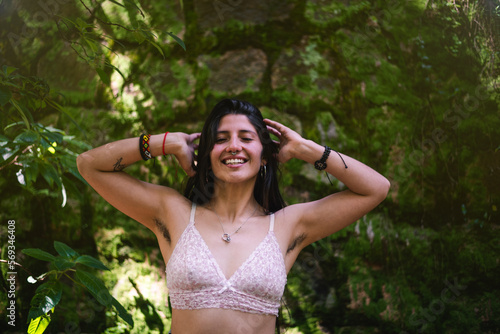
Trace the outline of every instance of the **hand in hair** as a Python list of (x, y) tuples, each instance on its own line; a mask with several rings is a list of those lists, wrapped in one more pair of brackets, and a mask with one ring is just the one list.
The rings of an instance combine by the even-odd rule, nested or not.
[(296, 157), (297, 150), (299, 149), (301, 145), (304, 140), (298, 133), (294, 131), (280, 123), (268, 119), (264, 119), (265, 124), (266, 123), (268, 131), (272, 134), (278, 137), (279, 141), (274, 141), (279, 148), (278, 159), (280, 163), (284, 163), (291, 159)]
[[(179, 132), (167, 135), (167, 140), (174, 139), (176, 143), (172, 149), (172, 154), (175, 156), (183, 170), (191, 177), (196, 174), (195, 167), (196, 155), (194, 151), (198, 149), (198, 145), (194, 142), (199, 138), (201, 134), (197, 133), (189, 134)], [(169, 135), (172, 138), (168, 138)]]

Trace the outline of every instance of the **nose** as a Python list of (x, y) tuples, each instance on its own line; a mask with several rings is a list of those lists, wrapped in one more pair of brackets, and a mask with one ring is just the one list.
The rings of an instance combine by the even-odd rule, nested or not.
[(228, 145), (226, 149), (227, 152), (238, 152), (242, 150), (242, 148), (237, 137), (236, 138), (232, 137), (228, 142)]

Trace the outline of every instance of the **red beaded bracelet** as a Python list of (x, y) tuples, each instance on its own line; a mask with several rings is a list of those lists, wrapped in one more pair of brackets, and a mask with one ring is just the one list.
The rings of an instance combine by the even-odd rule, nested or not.
[(166, 155), (165, 150), (165, 142), (167, 135), (169, 132), (165, 132), (163, 140), (162, 151), (163, 155)]

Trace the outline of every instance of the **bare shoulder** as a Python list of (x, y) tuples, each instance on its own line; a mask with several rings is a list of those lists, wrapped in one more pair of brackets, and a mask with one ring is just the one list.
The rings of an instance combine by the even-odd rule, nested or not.
[(275, 228), (278, 238), (282, 242), (286, 243), (286, 253), (290, 252), (291, 249), (296, 247), (297, 243), (300, 243), (300, 240), (305, 238), (299, 233), (298, 226), (302, 218), (303, 212), (306, 208), (303, 204), (292, 204), (294, 205), (287, 206), (281, 209), (275, 213)]
[(178, 231), (182, 231), (188, 223), (190, 211), (192, 207), (192, 202), (174, 189), (162, 186), (156, 186), (155, 196), (159, 197), (158, 203), (160, 207), (156, 215), (152, 217), (152, 230), (157, 236), (166, 239), (169, 243), (174, 235), (178, 234)]
[(307, 208), (301, 204), (294, 204), (281, 209), (275, 213), (275, 234), (285, 259), (285, 264), (288, 272), (291, 268), (301, 250), (306, 246), (307, 237), (303, 230), (299, 229), (300, 223), (303, 216), (303, 211)]
[(301, 215), (301, 210), (305, 209), (302, 204), (294, 204), (285, 207), (275, 212), (275, 219), (276, 223), (282, 226), (287, 226), (289, 227), (297, 224), (300, 219)]

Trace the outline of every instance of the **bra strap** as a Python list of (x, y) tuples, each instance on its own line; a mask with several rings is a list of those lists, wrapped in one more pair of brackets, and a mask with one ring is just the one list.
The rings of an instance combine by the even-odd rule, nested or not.
[(190, 224), (192, 222), (194, 223), (195, 214), (196, 210), (196, 202), (195, 204), (193, 201), (192, 206), (190, 217), (190, 222), (189, 220)]
[(274, 229), (274, 213), (270, 215), (270, 226), (269, 231), (273, 231)]

